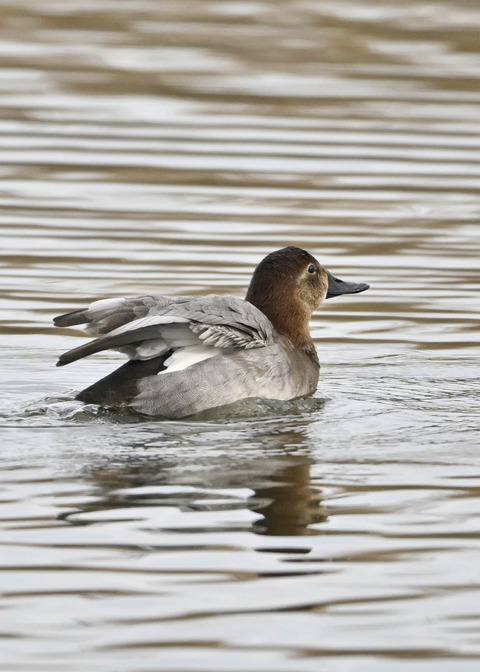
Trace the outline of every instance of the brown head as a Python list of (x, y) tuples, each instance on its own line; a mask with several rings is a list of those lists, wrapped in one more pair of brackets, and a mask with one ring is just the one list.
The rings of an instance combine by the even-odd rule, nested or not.
[(278, 332), (288, 337), (295, 346), (305, 348), (311, 346), (311, 338), (309, 324), (313, 311), (327, 298), (347, 293), (355, 293), (366, 290), (369, 285), (344, 282), (334, 277), (311, 255), (306, 251), (297, 247), (289, 246), (273, 252), (263, 259), (255, 270), (247, 292), (246, 299), (264, 313), (270, 320)]

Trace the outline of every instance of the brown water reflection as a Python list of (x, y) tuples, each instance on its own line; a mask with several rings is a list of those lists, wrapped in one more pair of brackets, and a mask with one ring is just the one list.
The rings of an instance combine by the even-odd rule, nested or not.
[[(0, 0), (0, 137), (1, 167), (0, 257), (1, 427), (0, 659), (11, 672), (55, 670), (132, 672), (242, 670), (293, 672), (441, 672), (478, 670), (479, 434), (478, 322), (479, 318), (480, 56), (478, 3), (467, 0), (339, 1), (117, 0)], [(63, 370), (53, 368), (58, 353), (76, 345), (76, 337), (51, 328), (51, 317), (94, 298), (151, 293), (244, 293), (254, 266), (268, 252), (289, 243), (306, 247), (337, 275), (370, 282), (369, 294), (331, 302), (312, 321), (322, 365), (322, 380), (315, 400), (279, 407), (258, 405), (243, 415), (214, 417), (199, 423), (158, 423), (86, 409), (71, 401), (75, 392), (115, 368), (117, 357), (94, 358)]]
[(320, 492), (311, 487), (310, 459), (306, 458), (301, 459), (285, 456), (283, 467), (270, 476), (273, 482), (269, 485), (269, 474), (264, 475), (264, 486), (255, 490), (252, 510), (257, 511), (263, 515), (263, 519), (255, 523), (253, 528), (256, 533), (278, 536), (298, 536), (313, 533), (312, 524), (325, 522), (328, 517), (326, 510), (321, 508)]
[[(310, 525), (327, 521), (328, 514), (321, 504), (321, 491), (311, 486), (311, 456), (292, 453), (281, 454), (286, 443), (293, 437), (288, 433), (283, 435), (280, 442), (268, 441), (272, 456), (256, 456), (242, 461), (241, 468), (237, 465), (232, 466), (228, 457), (214, 464), (214, 472), (207, 477), (202, 473), (202, 482), (197, 485), (205, 491), (202, 495), (197, 488), (188, 488), (173, 495), (168, 492), (168, 486), (175, 483), (171, 471), (178, 468), (181, 472), (180, 485), (187, 481), (196, 483), (196, 472), (190, 473), (182, 460), (177, 464), (170, 454), (165, 460), (159, 455), (131, 464), (127, 461), (113, 468), (109, 465), (98, 467), (93, 471), (87, 470), (98, 494), (103, 493), (87, 508), (90, 512), (148, 506), (180, 506), (183, 511), (213, 511), (238, 508), (239, 502), (234, 497), (229, 505), (226, 497), (218, 501), (212, 500), (211, 492), (220, 487), (226, 492), (246, 488), (254, 491), (240, 506), (259, 514), (251, 528), (254, 533), (278, 536), (298, 536), (316, 533)], [(77, 523), (77, 514), (66, 512), (61, 518)], [(305, 441), (299, 433), (294, 443), (301, 445)], [(167, 488), (167, 494), (163, 493), (162, 488)]]

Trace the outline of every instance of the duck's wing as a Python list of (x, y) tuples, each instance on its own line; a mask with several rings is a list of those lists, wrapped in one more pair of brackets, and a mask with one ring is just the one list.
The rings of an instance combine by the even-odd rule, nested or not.
[[(165, 307), (150, 308), (146, 316), (124, 323), (93, 341), (61, 355), (57, 366), (65, 365), (91, 354), (109, 349), (121, 349), (132, 359), (150, 359), (182, 348), (186, 359), (192, 354), (190, 346), (203, 346), (201, 350), (195, 350), (193, 362), (215, 355), (220, 350), (238, 350), (263, 347), (273, 342), (273, 326), (266, 316), (251, 304), (238, 298), (210, 295), (210, 296), (168, 303)], [(189, 362), (179, 362), (178, 358), (170, 358), (177, 368), (184, 368)], [(99, 319), (95, 321), (97, 332), (103, 320)], [(107, 318), (107, 323), (114, 323), (114, 314)], [(85, 315), (68, 319), (81, 320)], [(65, 321), (61, 321), (58, 326), (67, 326)], [(105, 328), (105, 321), (100, 328)]]
[(123, 325), (153, 313), (159, 313), (172, 304), (187, 302), (193, 299), (189, 296), (169, 297), (162, 296), (156, 297), (147, 295), (129, 298), (111, 298), (94, 301), (88, 307), (55, 317), (53, 321), (55, 326), (60, 327), (83, 326), (85, 332), (92, 336), (98, 336), (106, 334)]

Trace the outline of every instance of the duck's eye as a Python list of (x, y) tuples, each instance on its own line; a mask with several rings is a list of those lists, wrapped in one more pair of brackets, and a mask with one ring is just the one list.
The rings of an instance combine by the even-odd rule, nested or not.
[(314, 274), (316, 273), (316, 269), (314, 265), (312, 264), (310, 264), (307, 270), (308, 273), (310, 274)]

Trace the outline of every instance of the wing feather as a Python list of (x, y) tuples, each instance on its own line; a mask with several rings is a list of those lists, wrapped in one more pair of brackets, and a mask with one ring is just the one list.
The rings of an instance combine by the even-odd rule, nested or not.
[[(273, 342), (273, 327), (267, 317), (251, 304), (238, 298), (212, 295), (198, 298), (180, 297), (173, 299), (166, 297), (137, 297), (133, 299), (116, 299), (93, 302), (87, 309), (73, 312), (55, 319), (58, 326), (69, 326), (87, 322), (90, 333), (100, 334), (99, 338), (61, 355), (56, 366), (65, 365), (88, 355), (109, 349), (120, 349), (132, 359), (147, 359), (173, 351), (201, 344), (216, 349), (239, 350), (263, 347)], [(144, 314), (134, 319), (134, 312)], [(113, 328), (108, 327), (115, 324), (119, 325)]]
[(153, 313), (159, 313), (173, 303), (180, 303), (189, 301), (192, 297), (167, 297), (163, 296), (157, 297), (147, 295), (130, 298), (119, 298), (103, 299), (92, 302), (87, 308), (74, 311), (54, 318), (54, 325), (58, 327), (65, 327), (85, 325), (85, 330), (87, 334), (94, 336), (106, 334), (123, 325)]

